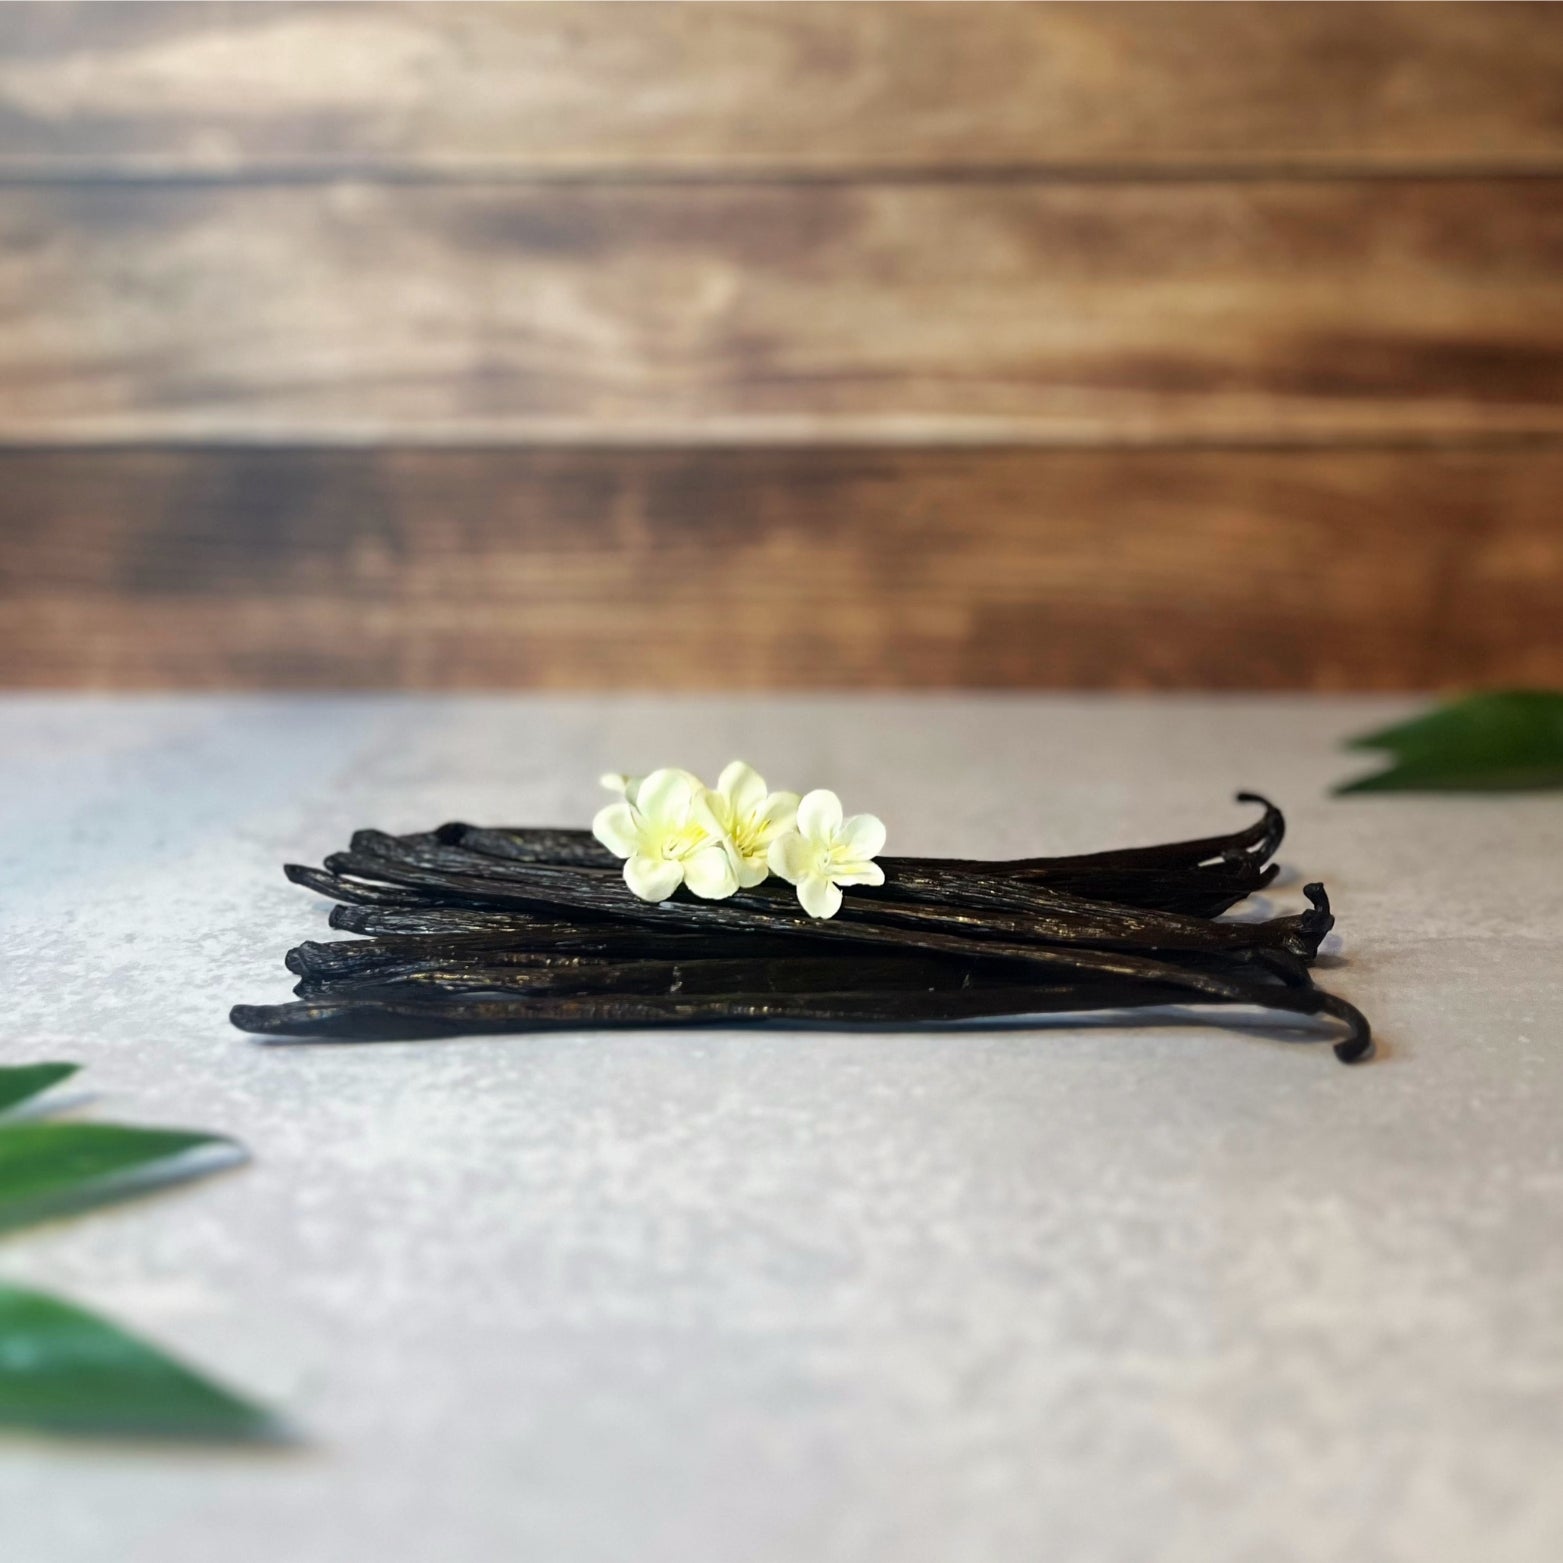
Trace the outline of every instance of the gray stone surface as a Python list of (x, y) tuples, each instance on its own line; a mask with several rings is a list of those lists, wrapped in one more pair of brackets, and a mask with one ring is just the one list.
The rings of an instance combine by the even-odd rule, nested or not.
[[(98, 1115), (226, 1129), (252, 1147), (251, 1166), (143, 1202), (6, 1239), (0, 1274), (99, 1304), (286, 1410), (309, 1440), (289, 1454), (127, 1452), (0, 1440), (0, 1555), (10, 1563), (499, 1563), (920, 1563), (1099, 1560), (1105, 1563), (1554, 1563), (1563, 1553), (1563, 1052), (1559, 798), (1328, 800), (1341, 734), (1404, 709), (1387, 701), (985, 699), (695, 700), (21, 700), (0, 703), (0, 1057), (81, 1059)], [(888, 820), (893, 850), (981, 855), (1077, 849), (1226, 828), (1237, 786), (1270, 790), (1292, 816), (1284, 860), (1332, 887), (1345, 962), (1326, 979), (1370, 1011), (1384, 1044), (1378, 1063), (1347, 1070), (1327, 1050), (1211, 1026), (1071, 1026), (917, 1036), (774, 1031), (587, 1035), (318, 1049), (262, 1047), (226, 1026), (230, 1002), (285, 997), (284, 948), (324, 930), (325, 905), (279, 878), (283, 858), (317, 859), (360, 824), (412, 830), (451, 816), (506, 822), (584, 822), (600, 770), (675, 761), (710, 771), (737, 753), (787, 785), (827, 784)]]

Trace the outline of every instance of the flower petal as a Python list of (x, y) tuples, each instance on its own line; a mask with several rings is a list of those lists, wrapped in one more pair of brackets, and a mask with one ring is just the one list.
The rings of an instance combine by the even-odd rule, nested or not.
[(885, 846), (886, 829), (879, 817), (863, 812), (845, 819), (837, 835), (837, 842), (852, 859), (866, 861), (879, 855)]
[(884, 872), (878, 864), (870, 861), (855, 861), (831, 866), (830, 876), (837, 885), (859, 885), (878, 886), (885, 882)]
[(629, 804), (623, 801), (605, 806), (595, 815), (592, 825), (592, 833), (599, 843), (621, 858), (629, 858), (639, 850), (639, 833), (636, 813)]
[(763, 778), (747, 763), (735, 760), (722, 770), (715, 790), (728, 800), (736, 816), (742, 816), (755, 813), (764, 805), (767, 789)]
[(829, 842), (842, 824), (842, 807), (839, 797), (829, 789), (816, 789), (805, 795), (798, 805), (797, 828), (804, 837)]
[(621, 796), (625, 796), (630, 785), (636, 779), (624, 773), (610, 772), (602, 774), (599, 778), (600, 786)]
[(720, 841), (728, 834), (727, 825), (722, 815), (723, 801), (719, 796), (696, 781), (685, 817), (688, 824), (697, 826), (713, 839)]
[(694, 795), (693, 779), (688, 772), (678, 768), (661, 768), (649, 774), (641, 781), (635, 800), (636, 807), (649, 820), (682, 824)]
[(724, 899), (734, 894), (739, 883), (726, 847), (718, 845), (697, 851), (687, 858), (683, 864), (685, 882), (693, 893), (701, 898), (715, 900)]
[(768, 838), (796, 828), (796, 818), (800, 800), (796, 793), (782, 791), (769, 794), (758, 817), (758, 823), (761, 833)]
[(662, 902), (672, 895), (684, 878), (684, 863), (638, 855), (629, 858), (625, 863), (623, 873), (626, 884), (637, 897), (647, 902)]
[(826, 919), (834, 916), (842, 904), (842, 893), (830, 880), (819, 874), (810, 874), (798, 881), (797, 891), (800, 904), (809, 916), (818, 919)]
[(738, 888), (752, 888), (766, 881), (770, 871), (768, 863), (764, 856), (754, 857), (744, 857), (739, 855), (735, 863)]
[(810, 872), (816, 860), (816, 851), (795, 830), (775, 838), (770, 846), (767, 860), (771, 871), (794, 885)]

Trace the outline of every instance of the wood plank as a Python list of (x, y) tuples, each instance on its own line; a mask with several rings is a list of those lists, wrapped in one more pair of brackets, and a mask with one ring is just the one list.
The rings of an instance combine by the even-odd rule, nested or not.
[(13, 188), (0, 211), (0, 440), (368, 440), (1264, 442), (1547, 435), (1563, 429), (1563, 180), (1446, 182), (714, 187)]
[(623, 174), (828, 176), (937, 168), (1053, 170), (1174, 169), (1563, 170), (1563, 31), (1544, 4), (1268, 4), (1224, 5), (986, 4), (179, 4), (5, 5), (0, 16), (0, 170), (13, 177), (377, 172), (573, 178)]
[(1376, 690), (1504, 682), (1563, 683), (1563, 451), (1334, 451), (750, 450), (262, 451), (210, 450), (0, 452), (0, 680), (10, 685), (103, 687), (698, 688), (986, 686)]

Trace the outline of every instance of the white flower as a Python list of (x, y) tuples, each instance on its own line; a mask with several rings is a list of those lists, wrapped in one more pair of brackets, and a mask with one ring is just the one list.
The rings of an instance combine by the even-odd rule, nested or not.
[(725, 830), (713, 811), (705, 788), (687, 772), (667, 767), (626, 785), (624, 800), (604, 807), (593, 820), (592, 835), (612, 852), (625, 859), (624, 880), (632, 892), (643, 901), (660, 902), (671, 896), (681, 883), (702, 898), (719, 899), (732, 895), (739, 885)]
[[(601, 774), (599, 781), (602, 787), (627, 799), (631, 804), (635, 803), (639, 788), (647, 778), (614, 772)], [(703, 783), (692, 773), (681, 768), (667, 768), (686, 779), (697, 792), (705, 791)]]
[(768, 854), (774, 841), (794, 828), (799, 801), (797, 793), (768, 791), (765, 781), (749, 764), (734, 760), (722, 772), (715, 789), (707, 791), (707, 801), (723, 829), (732, 854), (738, 885), (747, 888), (760, 884), (768, 875)]
[(841, 885), (883, 885), (884, 871), (872, 860), (883, 848), (887, 834), (883, 823), (870, 813), (843, 818), (842, 804), (835, 793), (822, 789), (807, 793), (798, 805), (795, 830), (774, 840), (769, 851), (769, 868), (796, 886), (800, 904), (812, 918), (832, 918), (842, 905)]

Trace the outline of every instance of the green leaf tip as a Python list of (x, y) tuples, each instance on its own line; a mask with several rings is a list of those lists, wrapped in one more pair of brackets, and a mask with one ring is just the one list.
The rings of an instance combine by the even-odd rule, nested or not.
[(78, 1064), (63, 1062), (47, 1062), (27, 1065), (0, 1067), (0, 1114), (40, 1094), (74, 1075), (80, 1068)]
[(24, 1122), (0, 1127), (0, 1230), (89, 1208), (241, 1162), (246, 1154), (236, 1142), (220, 1136), (183, 1130), (138, 1128), (113, 1124)]
[(1467, 696), (1407, 721), (1348, 740), (1346, 747), (1355, 750), (1387, 750), (1392, 762), (1386, 770), (1344, 783), (1334, 790), (1339, 794), (1397, 791), (1506, 791), (1563, 787), (1563, 692), (1539, 690), (1507, 690)]
[(272, 1415), (116, 1325), (60, 1299), (29, 1290), (0, 1285), (0, 1426), (65, 1436), (166, 1439), (206, 1442), (284, 1442), (287, 1434)]

